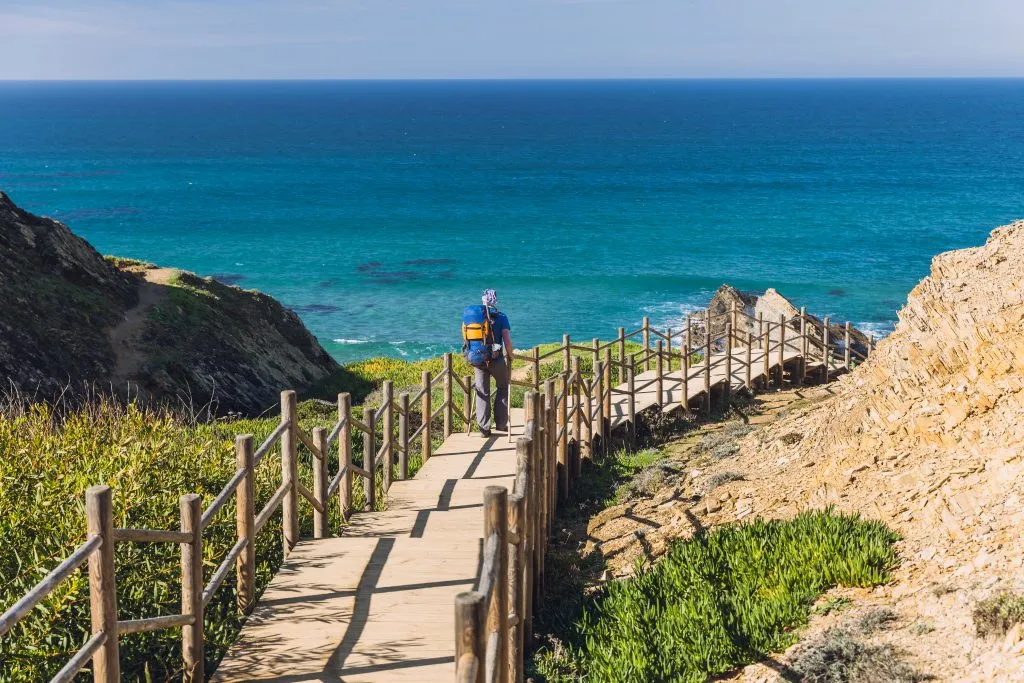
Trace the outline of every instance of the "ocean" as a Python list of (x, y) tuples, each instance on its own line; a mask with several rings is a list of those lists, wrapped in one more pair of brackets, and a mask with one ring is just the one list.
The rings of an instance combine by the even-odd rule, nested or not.
[(26, 209), (60, 219), (103, 252), (185, 269), (271, 294), (295, 310), (328, 350), (342, 362), (378, 355), (418, 358), (459, 347), (459, 313), (486, 288), (497, 289), (518, 347), (559, 339), (565, 331), (580, 339), (609, 338), (618, 326), (636, 327), (646, 314), (660, 327), (677, 326), (723, 282), (748, 291), (773, 287), (810, 310), (884, 335), (904, 300), (940, 251), (980, 244), (992, 228), (1024, 215), (1024, 80), (743, 80), (732, 81), (184, 82), (0, 83), (0, 188)]

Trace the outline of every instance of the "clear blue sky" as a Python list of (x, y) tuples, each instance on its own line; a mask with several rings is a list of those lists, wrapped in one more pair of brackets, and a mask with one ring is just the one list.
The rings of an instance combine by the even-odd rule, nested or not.
[(1024, 0), (32, 0), (0, 0), (0, 79), (459, 78), (800, 77), (847, 76), (1024, 76)]

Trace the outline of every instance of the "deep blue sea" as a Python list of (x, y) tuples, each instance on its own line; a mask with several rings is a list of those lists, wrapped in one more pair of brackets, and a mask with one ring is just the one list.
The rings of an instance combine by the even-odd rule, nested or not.
[(936, 252), (982, 243), (991, 228), (1024, 216), (1024, 80), (812, 80), (760, 81), (0, 83), (0, 188), (30, 211), (59, 218), (103, 252), (188, 269), (272, 294), (297, 311), (328, 350), (343, 361), (380, 354), (417, 357), (458, 346), (460, 310), (485, 288), (497, 288), (518, 347), (559, 338), (564, 331), (586, 339), (638, 324), (645, 314), (662, 327), (675, 325), (724, 281), (749, 291), (773, 287), (819, 314), (884, 331)]

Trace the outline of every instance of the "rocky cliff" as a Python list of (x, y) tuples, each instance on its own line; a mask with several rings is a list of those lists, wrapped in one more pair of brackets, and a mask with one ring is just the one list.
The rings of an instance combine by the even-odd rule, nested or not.
[(0, 192), (0, 379), (28, 399), (48, 400), (68, 390), (106, 390), (156, 401), (184, 401), (194, 408), (211, 404), (216, 412), (258, 413), (276, 403), (281, 388), (305, 389), (337, 371), (338, 366), (292, 312), (268, 295), (232, 287), (189, 273), (103, 256), (61, 223), (24, 212)]
[(707, 504), (717, 509), (712, 521), (729, 521), (755, 514), (778, 516), (830, 504), (888, 522), (905, 537), (897, 583), (872, 597), (898, 609), (908, 627), (891, 635), (943, 681), (1024, 680), (1024, 647), (1020, 626), (996, 642), (975, 637), (971, 610), (983, 599), (1004, 591), (1024, 592), (1024, 388), (1024, 221), (994, 230), (984, 246), (941, 254), (933, 260), (931, 272), (910, 294), (894, 333), (883, 341), (868, 361), (831, 387), (832, 398), (793, 413), (746, 438), (738, 455), (720, 466), (742, 472), (745, 479), (723, 486)]

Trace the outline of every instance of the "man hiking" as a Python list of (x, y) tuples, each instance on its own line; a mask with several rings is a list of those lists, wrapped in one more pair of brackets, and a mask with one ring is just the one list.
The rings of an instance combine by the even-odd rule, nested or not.
[(494, 424), (497, 431), (507, 431), (509, 423), (508, 389), (510, 377), (506, 357), (511, 358), (513, 349), (510, 333), (510, 326), (507, 316), (498, 310), (498, 299), (494, 289), (483, 291), (482, 304), (466, 306), (462, 318), (463, 354), (468, 363), (474, 367), (475, 378), (474, 385), (476, 396), (476, 420), (482, 435), (486, 438), (491, 437), (490, 379), (494, 379), (497, 392), (494, 408)]

